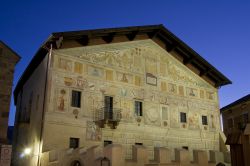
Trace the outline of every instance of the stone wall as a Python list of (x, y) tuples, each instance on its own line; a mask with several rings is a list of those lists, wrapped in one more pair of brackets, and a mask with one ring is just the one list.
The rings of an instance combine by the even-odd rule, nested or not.
[(16, 55), (13, 52), (13, 51), (0, 41), (0, 90), (0, 107), (1, 105), (0, 114), (0, 146), (1, 144), (2, 143), (7, 144), (7, 137), (8, 121), (10, 106), (13, 82), (14, 71), (16, 63), (18, 62), (20, 58)]
[[(15, 122), (14, 134), (13, 143), (13, 147), (12, 164), (18, 166), (18, 165), (23, 166), (23, 165), (28, 166), (32, 166), (37, 165), (38, 161), (38, 157), (40, 153), (41, 147), (42, 122), (44, 106), (44, 101), (46, 82), (46, 72), (47, 68), (48, 56), (46, 56), (43, 60), (33, 72), (30, 78), (26, 82), (20, 91), (17, 97), (16, 111)], [(31, 151), (29, 157), (24, 156), (24, 150), (28, 147)]]
[[(95, 46), (90, 46), (81, 48), (63, 49), (53, 51), (52, 56), (52, 64), (50, 70), (47, 103), (47, 111), (45, 117), (45, 122), (43, 142), (43, 151), (49, 151), (55, 149), (69, 147), (69, 138), (80, 138), (79, 146), (96, 145), (102, 145), (105, 140), (121, 144), (125, 147), (125, 158), (132, 159), (132, 146), (136, 143), (142, 143), (149, 151), (149, 159), (153, 159), (154, 155), (154, 147), (159, 146), (170, 147), (171, 149), (184, 147), (190, 150), (199, 149), (207, 151), (212, 150), (219, 150), (219, 132), (220, 130), (218, 98), (216, 89), (185, 66), (151, 40), (137, 41)], [(122, 118), (116, 129), (111, 129), (107, 126), (100, 128), (93, 122), (95, 118), (95, 112), (104, 106), (104, 96), (112, 96), (114, 99), (114, 108), (121, 110)], [(81, 104), (81, 108), (71, 107), (71, 94), (73, 89), (82, 92)], [(143, 103), (143, 116), (139, 116), (135, 115), (134, 106), (135, 99)], [(187, 117), (185, 123), (180, 122), (180, 112), (186, 113)], [(207, 116), (207, 124), (202, 124), (202, 116)]]
[[(167, 148), (161, 147), (154, 147), (154, 158), (151, 160), (149, 160), (148, 155), (148, 149), (141, 145), (132, 145), (132, 159), (125, 159), (124, 151), (124, 147), (118, 144), (113, 144), (105, 147), (102, 151), (98, 150), (97, 146), (73, 149), (56, 150), (44, 152), (41, 156), (42, 156), (42, 166), (65, 166), (72, 165), (77, 163), (83, 166), (99, 166), (103, 165), (108, 166), (110, 165), (115, 166), (178, 166), (182, 165), (189, 166), (214, 166), (220, 163), (222, 163), (227, 166), (231, 165), (229, 153), (224, 153), (216, 151), (209, 151), (209, 153), (200, 150), (196, 150), (189, 152), (183, 149), (175, 149), (171, 150)], [(190, 158), (190, 153), (193, 153), (194, 159)], [(172, 161), (171, 156), (175, 156)]]

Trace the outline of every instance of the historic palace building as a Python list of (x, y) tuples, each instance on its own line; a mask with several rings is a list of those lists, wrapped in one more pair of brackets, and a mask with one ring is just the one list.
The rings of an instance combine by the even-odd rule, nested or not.
[[(14, 92), (16, 108), (15, 132), (14, 143), (15, 148), (13, 163), (21, 165), (51, 165), (55, 164), (62, 165), (97, 165), (106, 160), (114, 165), (118, 165), (112, 155), (120, 155), (124, 157), (123, 165), (139, 165), (143, 163), (149, 163), (151, 159), (159, 163), (164, 161), (156, 159), (162, 151), (158, 151), (159, 147), (168, 149), (170, 159), (168, 162), (176, 161), (182, 162), (182, 150), (175, 154), (173, 149), (185, 149), (185, 155), (190, 155), (190, 160), (195, 160), (197, 156), (192, 154), (193, 150), (201, 150), (206, 152), (217, 151), (226, 151), (221, 130), (218, 92), (218, 88), (232, 82), (187, 45), (170, 32), (162, 25), (116, 28), (53, 33), (38, 50), (36, 54), (26, 69), (18, 83)], [(215, 159), (217, 155), (210, 154), (210, 160)], [(147, 156), (143, 160), (139, 157), (142, 153)], [(105, 151), (105, 147), (111, 147), (110, 151)], [(143, 153), (145, 148), (148, 153)]]

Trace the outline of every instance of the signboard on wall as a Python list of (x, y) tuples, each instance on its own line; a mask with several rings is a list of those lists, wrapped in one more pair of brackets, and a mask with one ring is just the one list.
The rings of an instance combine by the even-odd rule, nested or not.
[(157, 77), (150, 73), (146, 73), (146, 83), (150, 85), (157, 86)]

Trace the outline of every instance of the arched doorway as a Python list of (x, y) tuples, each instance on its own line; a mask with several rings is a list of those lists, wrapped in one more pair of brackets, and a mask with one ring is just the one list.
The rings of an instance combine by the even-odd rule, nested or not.
[(76, 160), (75, 160), (71, 162), (70, 166), (83, 166), (80, 161)]

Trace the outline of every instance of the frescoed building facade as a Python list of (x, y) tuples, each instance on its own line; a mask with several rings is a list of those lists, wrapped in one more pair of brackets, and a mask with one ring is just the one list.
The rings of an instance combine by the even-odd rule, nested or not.
[[(15, 127), (15, 159), (21, 154), (25, 148), (30, 148), (31, 152), (30, 156), (17, 159), (18, 163), (24, 163), (28, 166), (43, 162), (41, 157), (43, 153), (59, 149), (89, 147), (97, 145), (100, 149), (109, 144), (120, 144), (124, 149), (124, 155), (126, 159), (133, 159), (133, 145), (140, 145), (147, 148), (150, 160), (154, 159), (154, 147), (168, 147), (171, 151), (175, 148), (182, 148), (190, 150), (221, 151), (220, 138), (221, 130), (218, 91), (218, 87), (231, 83), (228, 79), (188, 46), (161, 25), (152, 26), (132, 27), (108, 29), (54, 33), (42, 46), (38, 51), (24, 73), (15, 90), (15, 101), (17, 108)], [(175, 158), (173, 152), (171, 158)]]

